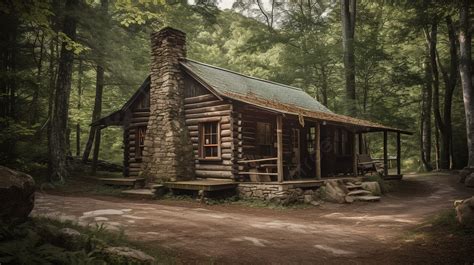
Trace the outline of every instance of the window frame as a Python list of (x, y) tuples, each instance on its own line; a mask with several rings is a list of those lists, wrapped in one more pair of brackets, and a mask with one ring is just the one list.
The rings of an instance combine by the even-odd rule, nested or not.
[[(210, 122), (205, 122), (199, 123), (198, 133), (199, 149), (199, 160), (213, 161), (218, 160), (222, 160), (221, 145), (221, 130), (220, 121), (208, 121)], [(217, 143), (215, 144), (205, 144), (205, 129), (207, 124), (215, 124), (216, 128), (216, 135)], [(213, 147), (217, 147), (217, 156), (214, 156), (206, 157), (205, 152), (206, 148), (215, 148)]]
[[(144, 142), (145, 140), (147, 127), (145, 126), (140, 126), (135, 128), (135, 154), (134, 156), (135, 160), (139, 161), (143, 158)], [(141, 132), (143, 132), (143, 143), (141, 143), (141, 137)]]

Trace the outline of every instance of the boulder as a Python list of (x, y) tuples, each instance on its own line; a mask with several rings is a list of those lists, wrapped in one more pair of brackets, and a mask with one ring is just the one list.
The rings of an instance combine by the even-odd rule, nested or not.
[(345, 203), (345, 198), (348, 191), (344, 184), (345, 183), (340, 180), (327, 180), (326, 183), (325, 188), (325, 192), (324, 196), (327, 201), (339, 203)]
[(474, 187), (474, 173), (472, 173), (466, 177), (464, 183), (466, 187)]
[(472, 173), (472, 170), (471, 170), (467, 168), (464, 169), (460, 171), (459, 172), (459, 181), (460, 183), (464, 183), (466, 178)]
[(455, 203), (456, 217), (459, 223), (466, 226), (474, 227), (474, 196), (471, 197), (471, 198), (460, 201), (456, 201)]
[(378, 182), (374, 181), (370, 182), (363, 182), (361, 183), (361, 187), (365, 190), (369, 191), (374, 195), (378, 196), (382, 194), (380, 186)]
[(0, 166), (0, 220), (6, 222), (20, 223), (26, 221), (28, 216), (32, 210), (34, 206), (35, 183), (33, 179), (30, 175), (20, 172), (12, 170), (6, 167)]
[(98, 254), (109, 264), (126, 265), (140, 265), (153, 264), (155, 260), (154, 258), (148, 255), (141, 251), (127, 247), (106, 247)]
[(76, 251), (82, 249), (84, 246), (84, 239), (81, 233), (74, 229), (70, 228), (63, 228), (58, 231), (58, 237), (59, 245), (60, 245), (69, 250), (73, 250)]
[(309, 204), (313, 201), (313, 198), (311, 194), (306, 194), (308, 195), (304, 195), (304, 203)]

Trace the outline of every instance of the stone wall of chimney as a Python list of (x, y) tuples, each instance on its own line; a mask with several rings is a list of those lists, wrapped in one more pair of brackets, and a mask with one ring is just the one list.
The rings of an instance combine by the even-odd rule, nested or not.
[(168, 27), (151, 34), (151, 48), (152, 52), (150, 98), (150, 116), (147, 127), (144, 146), (141, 176), (146, 177), (149, 182), (157, 182), (194, 179), (194, 165), (192, 144), (185, 125), (184, 106), (184, 83), (183, 74), (178, 60), (186, 58), (186, 38), (185, 33)]

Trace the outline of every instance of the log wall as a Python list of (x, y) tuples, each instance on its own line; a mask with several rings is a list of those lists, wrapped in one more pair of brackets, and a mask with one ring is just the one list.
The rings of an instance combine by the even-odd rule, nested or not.
[[(207, 94), (193, 97), (189, 97), (184, 100), (186, 123), (190, 137), (192, 142), (195, 161), (195, 171), (196, 177), (215, 178), (234, 178), (234, 163), (235, 159), (234, 152), (234, 144), (233, 133), (234, 127), (232, 113), (232, 104), (228, 101), (222, 101), (212, 94)], [(199, 124), (207, 122), (214, 122), (218, 122), (220, 127), (220, 159), (204, 159), (200, 157), (199, 150)]]

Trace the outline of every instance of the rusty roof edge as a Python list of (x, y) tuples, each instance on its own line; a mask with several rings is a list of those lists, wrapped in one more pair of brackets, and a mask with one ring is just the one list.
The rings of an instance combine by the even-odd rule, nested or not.
[[(299, 107), (289, 106), (285, 104), (271, 100), (254, 97), (255, 98), (249, 98), (249, 95), (244, 95), (236, 93), (228, 92), (224, 92), (218, 91), (227, 97), (260, 107), (263, 107), (257, 104), (262, 104), (266, 105), (264, 107), (270, 110), (288, 114), (297, 115), (301, 115), (306, 117), (324, 121), (330, 121), (353, 125), (357, 126), (377, 129), (381, 129), (389, 131), (399, 132), (405, 134), (413, 134), (412, 132), (393, 127), (387, 126), (374, 122), (343, 115), (332, 113), (327, 113), (310, 110)], [(270, 106), (264, 104), (268, 103), (275, 106)]]

